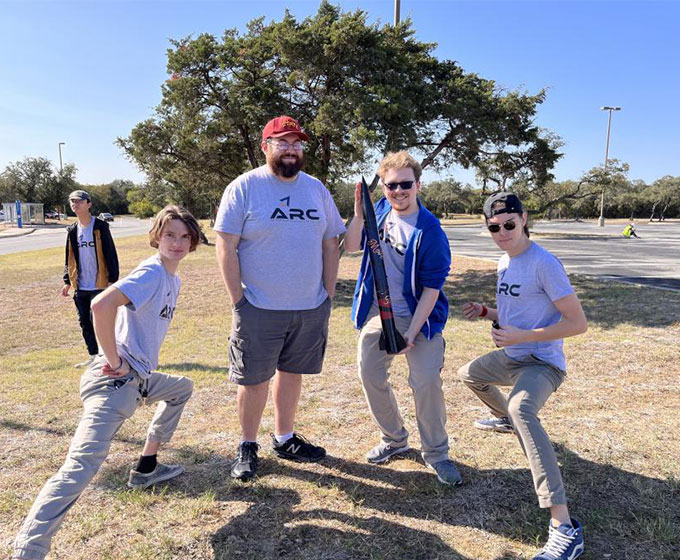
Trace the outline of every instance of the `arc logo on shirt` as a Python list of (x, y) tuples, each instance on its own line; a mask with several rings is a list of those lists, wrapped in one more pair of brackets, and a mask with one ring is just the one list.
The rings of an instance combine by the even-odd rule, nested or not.
[(498, 285), (498, 292), (497, 290), (498, 295), (508, 295), (514, 297), (520, 297), (520, 292), (521, 284), (509, 284), (505, 282), (500, 282)]
[(89, 241), (83, 240), (79, 240), (78, 245), (79, 248), (88, 247), (95, 247), (95, 243), (94, 240)]
[[(171, 320), (173, 319), (175, 308), (169, 304), (166, 304), (161, 311), (159, 315), (159, 317), (164, 319)], [(169, 291), (166, 297), (170, 298), (171, 294)]]
[(281, 199), (278, 207), (276, 207), (270, 217), (273, 220), (286, 220), (293, 221), (298, 220), (302, 221), (313, 220), (317, 220), (321, 219), (318, 215), (319, 211), (315, 208), (306, 209), (290, 207), (290, 201), (291, 197), (288, 196)]
[(386, 223), (386, 227), (379, 229), (379, 238), (387, 245), (393, 248), (400, 256), (404, 256), (406, 251), (407, 245), (399, 240), (396, 236), (393, 235), (387, 230), (395, 225), (392, 223)]

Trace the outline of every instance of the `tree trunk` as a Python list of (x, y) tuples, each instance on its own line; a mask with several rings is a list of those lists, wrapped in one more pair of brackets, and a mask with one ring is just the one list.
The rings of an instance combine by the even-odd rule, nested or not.
[(238, 126), (247, 154), (250, 164), (253, 169), (259, 167), (259, 165), (253, 144), (250, 139), (247, 126), (243, 124)]

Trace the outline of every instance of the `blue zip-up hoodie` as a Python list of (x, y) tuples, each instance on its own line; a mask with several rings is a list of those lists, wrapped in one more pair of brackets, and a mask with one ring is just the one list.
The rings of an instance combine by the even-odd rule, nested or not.
[[(448, 317), (448, 301), (442, 289), (450, 269), (451, 259), (449, 242), (437, 218), (422, 205), (418, 198), (419, 213), (413, 234), (409, 240), (405, 255), (404, 283), (402, 293), (413, 315), (424, 287), (440, 290), (435, 306), (421, 329), (422, 334), (430, 339), (443, 330)], [(361, 329), (366, 321), (373, 301), (374, 291), (374, 281), (366, 244), (366, 237), (362, 234), (362, 247), (364, 251), (358, 279), (356, 284), (352, 309), (352, 319), (357, 329)], [(379, 230), (391, 209), (389, 202), (384, 197), (374, 205)]]

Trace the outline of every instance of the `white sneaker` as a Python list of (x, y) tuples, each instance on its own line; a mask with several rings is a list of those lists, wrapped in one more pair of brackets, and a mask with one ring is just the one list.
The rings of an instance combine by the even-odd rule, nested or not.
[(90, 355), (86, 361), (79, 363), (74, 366), (76, 369), (80, 369), (85, 368), (92, 364), (95, 359), (97, 356), (97, 354), (93, 355)]

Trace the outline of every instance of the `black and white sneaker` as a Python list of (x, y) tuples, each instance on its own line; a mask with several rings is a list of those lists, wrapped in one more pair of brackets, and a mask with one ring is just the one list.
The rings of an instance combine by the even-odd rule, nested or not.
[(277, 456), (282, 458), (302, 462), (318, 462), (326, 456), (326, 450), (322, 447), (313, 445), (302, 436), (298, 434), (294, 433), (292, 437), (283, 443), (279, 443), (272, 433), (272, 450)]
[(255, 477), (259, 461), (257, 454), (260, 446), (255, 442), (240, 442), (236, 458), (232, 461), (230, 473), (231, 477), (237, 479), (245, 481)]
[(493, 431), (501, 433), (514, 433), (514, 428), (509, 418), (505, 417), (500, 418), (492, 417), (487, 419), (482, 419), (474, 421), (474, 427), (481, 430), (489, 431)]

